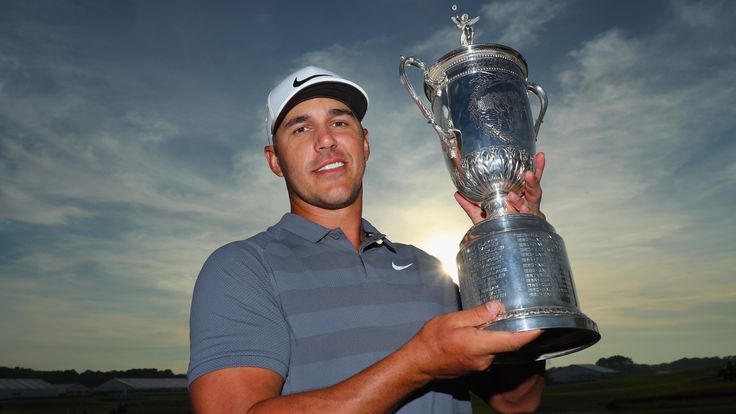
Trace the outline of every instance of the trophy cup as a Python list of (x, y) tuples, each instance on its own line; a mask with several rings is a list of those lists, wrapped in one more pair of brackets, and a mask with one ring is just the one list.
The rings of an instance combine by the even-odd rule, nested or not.
[[(541, 336), (518, 351), (497, 355), (495, 362), (510, 363), (543, 360), (579, 351), (596, 343), (600, 338), (596, 323), (580, 311), (563, 240), (545, 219), (531, 214), (511, 214), (506, 210), (507, 193), (522, 190), (524, 173), (535, 168), (533, 159), (537, 134), (547, 107), (547, 96), (541, 87), (527, 80), (528, 66), (522, 55), (512, 48), (497, 44), (473, 44), (473, 24), (479, 20), (465, 14), (451, 18), (461, 31), (461, 46), (445, 55), (429, 68), (420, 60), (413, 57), (401, 57), (400, 80), (424, 116), (439, 136), (446, 163), (454, 184), (462, 195), (481, 206), (487, 218), (471, 227), (462, 240), (457, 258), (462, 306), (467, 309), (492, 300), (501, 300), (507, 311), (484, 329), (513, 331), (544, 330)], [(417, 95), (406, 74), (407, 65), (419, 69), (424, 73), (424, 92), (432, 106), (429, 110)], [(538, 116), (533, 121), (527, 90), (533, 93), (541, 100)]]

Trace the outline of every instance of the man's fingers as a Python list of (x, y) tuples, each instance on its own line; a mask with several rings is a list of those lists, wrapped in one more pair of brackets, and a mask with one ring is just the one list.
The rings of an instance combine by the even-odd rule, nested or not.
[(496, 331), (487, 330), (483, 332), (489, 337), (489, 345), (493, 347), (492, 353), (494, 354), (517, 351), (522, 347), (536, 339), (542, 334), (543, 330), (536, 330), (520, 332)]
[(518, 212), (521, 207), (522, 204), (521, 199), (518, 194), (512, 192), (506, 197), (506, 201), (508, 205), (507, 207), (511, 207), (511, 208), (514, 212)]
[(523, 213), (524, 203), (521, 197), (517, 194), (511, 191), (506, 198), (507, 204), (507, 208), (510, 208), (512, 212), (516, 212)]
[(542, 152), (538, 152), (540, 153), (535, 154), (534, 159), (535, 167), (535, 171), (534, 173), (538, 181), (541, 182), (545, 166), (546, 158), (544, 153)]
[(540, 183), (536, 175), (530, 171), (527, 171), (524, 177), (525, 186), (524, 187), (524, 194), (527, 201), (531, 204), (539, 205), (541, 201), (542, 191)]
[(492, 301), (485, 304), (477, 306), (473, 308), (453, 313), (454, 323), (455, 327), (476, 327), (485, 325), (493, 321), (501, 314), (505, 312), (505, 307), (500, 301)]
[(540, 207), (542, 196), (542, 189), (539, 180), (542, 175), (537, 176), (538, 171), (534, 173), (527, 171), (524, 177), (524, 195), (517, 208), (519, 212), (524, 213), (533, 214), (545, 218), (545, 215), (540, 211)]
[(535, 203), (532, 196), (531, 200), (528, 194), (523, 198), (519, 197), (516, 193), (510, 192), (507, 198), (507, 207), (511, 213), (533, 214), (543, 218), (547, 217), (539, 209), (539, 201), (541, 201), (541, 194)]
[(466, 213), (474, 224), (478, 223), (479, 221), (483, 220), (483, 213), (481, 208), (476, 204), (466, 199), (463, 195), (456, 191), (454, 195), (455, 199), (461, 207)]

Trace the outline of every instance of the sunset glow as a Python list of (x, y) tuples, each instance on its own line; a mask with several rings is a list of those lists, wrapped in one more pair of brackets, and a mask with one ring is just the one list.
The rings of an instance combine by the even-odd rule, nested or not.
[(438, 258), (442, 263), (446, 273), (458, 284), (458, 274), (456, 262), (456, 257), (460, 240), (454, 235), (441, 234), (425, 242), (419, 244), (420, 247), (427, 252)]

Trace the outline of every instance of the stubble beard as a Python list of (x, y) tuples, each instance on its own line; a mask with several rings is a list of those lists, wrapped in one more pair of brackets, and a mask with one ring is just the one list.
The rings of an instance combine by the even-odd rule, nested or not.
[(317, 193), (315, 194), (306, 194), (298, 189), (287, 177), (286, 179), (286, 186), (291, 199), (296, 198), (301, 200), (308, 204), (319, 208), (333, 210), (342, 209), (350, 206), (354, 204), (362, 192), (362, 182), (352, 187), (350, 192), (345, 195), (339, 194), (333, 197)]
[[(298, 199), (312, 206), (324, 209), (333, 210), (342, 209), (350, 206), (354, 204), (362, 193), (362, 177), (347, 190), (339, 189), (333, 191), (337, 193), (333, 195), (329, 193), (321, 193), (317, 191), (309, 191), (309, 188), (303, 188), (306, 186), (296, 184), (288, 167), (282, 163), (282, 170), (290, 200)], [(365, 169), (365, 163), (362, 168)]]

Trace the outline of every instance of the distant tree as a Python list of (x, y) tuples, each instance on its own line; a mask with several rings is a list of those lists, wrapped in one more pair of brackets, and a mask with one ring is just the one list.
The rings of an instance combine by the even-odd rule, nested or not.
[(27, 368), (17, 367), (12, 368), (10, 367), (0, 367), (0, 378), (12, 378), (16, 379), (31, 378), (38, 378), (38, 377), (33, 370)]
[(725, 380), (729, 381), (733, 381), (736, 377), (736, 365), (730, 357), (726, 362), (726, 366), (724, 368), (720, 369), (718, 375)]
[(13, 368), (0, 366), (0, 378), (40, 378), (45, 380), (52, 384), (71, 383), (78, 383), (90, 387), (95, 387), (113, 378), (178, 378), (185, 377), (185, 374), (174, 374), (170, 369), (160, 370), (153, 368), (143, 368), (131, 369), (124, 371), (110, 371), (106, 372), (86, 370), (80, 374), (76, 370), (53, 371), (40, 371), (26, 368), (18, 367)]
[(616, 355), (606, 358), (601, 358), (597, 361), (595, 365), (615, 370), (621, 372), (630, 372), (635, 369), (635, 365), (632, 359), (628, 357), (620, 355)]

